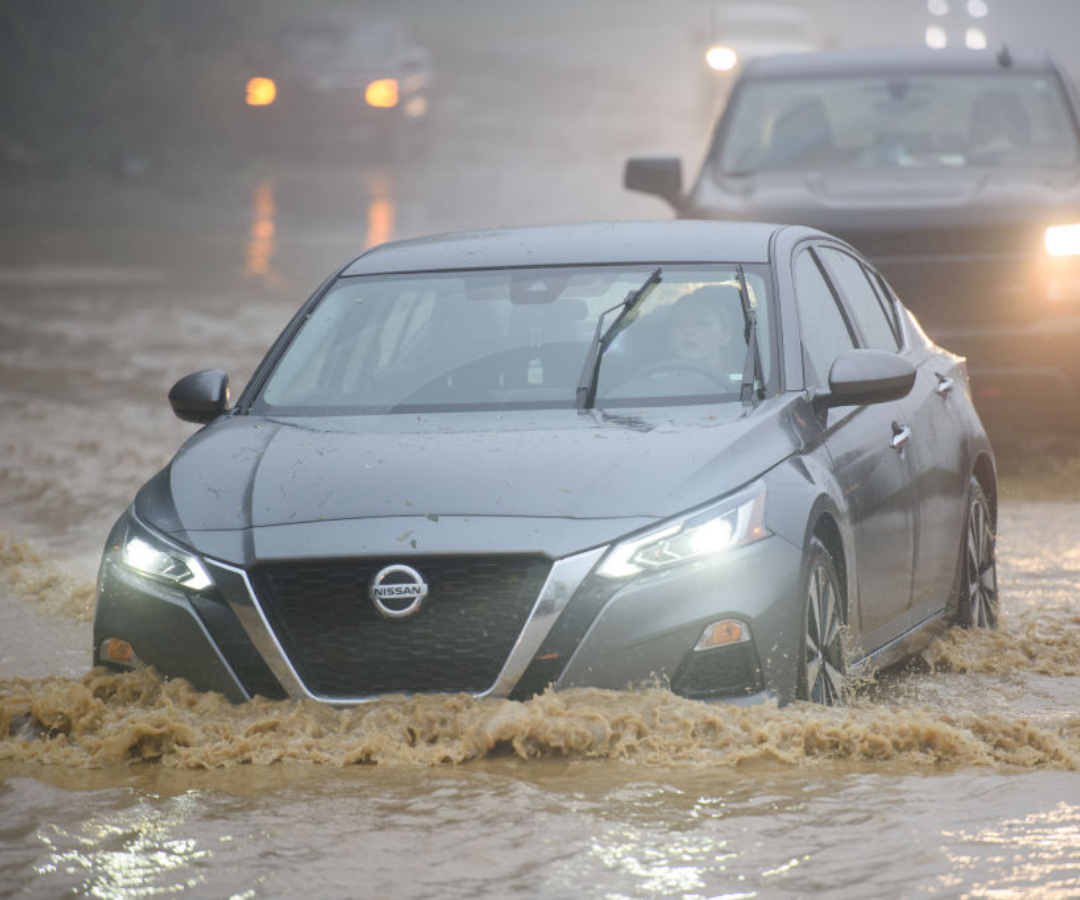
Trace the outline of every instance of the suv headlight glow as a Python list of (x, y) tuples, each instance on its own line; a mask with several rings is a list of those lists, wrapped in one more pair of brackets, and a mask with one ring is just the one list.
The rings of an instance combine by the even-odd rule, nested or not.
[(613, 547), (599, 567), (598, 574), (611, 578), (622, 578), (715, 556), (766, 537), (769, 533), (764, 524), (765, 486), (757, 482), (749, 488), (707, 508), (680, 517), (642, 534), (626, 539)]
[(149, 531), (130, 522), (124, 531), (120, 544), (116, 548), (120, 563), (144, 576), (193, 591), (200, 591), (211, 586), (213, 581), (197, 557), (152, 535)]
[(730, 47), (721, 45), (714, 45), (707, 50), (706, 55), (706, 60), (707, 64), (711, 70), (725, 72), (732, 71), (738, 63), (738, 56), (735, 50)]
[(1045, 234), (1045, 246), (1048, 253), (1054, 256), (1069, 256), (1080, 255), (1080, 223), (1047, 227)]

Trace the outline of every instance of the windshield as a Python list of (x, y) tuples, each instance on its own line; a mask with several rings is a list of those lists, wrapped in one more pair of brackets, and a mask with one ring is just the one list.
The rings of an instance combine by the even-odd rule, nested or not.
[[(299, 415), (572, 407), (600, 313), (617, 305), (647, 280), (653, 270), (649, 265), (465, 271), (414, 275), (342, 277), (310, 314), (284, 351), (251, 408), (257, 413)], [(739, 400), (747, 347), (737, 266), (664, 266), (662, 279), (645, 294), (601, 358), (595, 402), (597, 407), (687, 404)], [(744, 266), (747, 287), (758, 318), (758, 340), (766, 383), (772, 357), (766, 271), (763, 266)]]
[(725, 124), (721, 145), (714, 150), (714, 164), (724, 176), (775, 170), (859, 167), (1070, 166), (1078, 161), (1077, 130), (1060, 82), (1054, 77), (995, 73), (990, 75), (952, 75), (849, 77), (748, 82), (738, 94)]

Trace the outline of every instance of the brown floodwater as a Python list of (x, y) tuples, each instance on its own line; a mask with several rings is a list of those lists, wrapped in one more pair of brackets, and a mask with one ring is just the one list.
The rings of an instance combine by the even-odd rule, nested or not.
[[(368, 243), (441, 225), (418, 185), (375, 171), (356, 175), (349, 190), (317, 180), (304, 189), (259, 177), (234, 191), (235, 209), (208, 222), (161, 209), (171, 228), (122, 222), (110, 230), (40, 225), (31, 231), (4, 228), (0, 248), (0, 890), (2, 896), (387, 897), (968, 897), (1080, 897), (1080, 504), (1003, 496), (1000, 527), (1001, 628), (993, 633), (951, 631), (903, 670), (883, 673), (860, 689), (847, 709), (706, 706), (662, 691), (549, 693), (525, 703), (454, 696), (390, 698), (349, 711), (258, 699), (238, 707), (147, 671), (122, 675), (90, 670), (90, 627), (97, 556), (112, 520), (193, 429), (172, 417), (163, 397), (174, 379), (192, 370), (224, 365), (239, 388), (288, 317), (329, 268)], [(321, 230), (289, 219), (314, 197), (340, 204), (338, 224)]]

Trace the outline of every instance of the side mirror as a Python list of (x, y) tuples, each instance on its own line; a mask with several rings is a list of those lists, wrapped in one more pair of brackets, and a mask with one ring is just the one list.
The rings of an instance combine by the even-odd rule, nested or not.
[(229, 379), (227, 373), (220, 369), (210, 369), (189, 374), (175, 383), (169, 392), (168, 398), (174, 413), (182, 420), (202, 424), (212, 421), (227, 410), (229, 402)]
[(668, 202), (677, 211), (682, 201), (682, 189), (681, 160), (676, 157), (632, 157), (627, 160), (624, 173), (624, 187), (628, 189), (656, 195)]
[(819, 411), (839, 406), (876, 404), (901, 399), (911, 391), (916, 379), (916, 370), (908, 361), (895, 354), (886, 351), (869, 349), (856, 349), (841, 354), (834, 360), (829, 373), (829, 392), (817, 394), (813, 399), (814, 408)]

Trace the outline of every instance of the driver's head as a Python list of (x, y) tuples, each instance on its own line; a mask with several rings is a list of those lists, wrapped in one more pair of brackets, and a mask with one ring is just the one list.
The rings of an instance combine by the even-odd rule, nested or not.
[(719, 367), (722, 356), (722, 349), (733, 337), (736, 331), (731, 315), (740, 302), (738, 288), (726, 285), (707, 285), (685, 295), (674, 303), (671, 314), (670, 346), (677, 357)]

